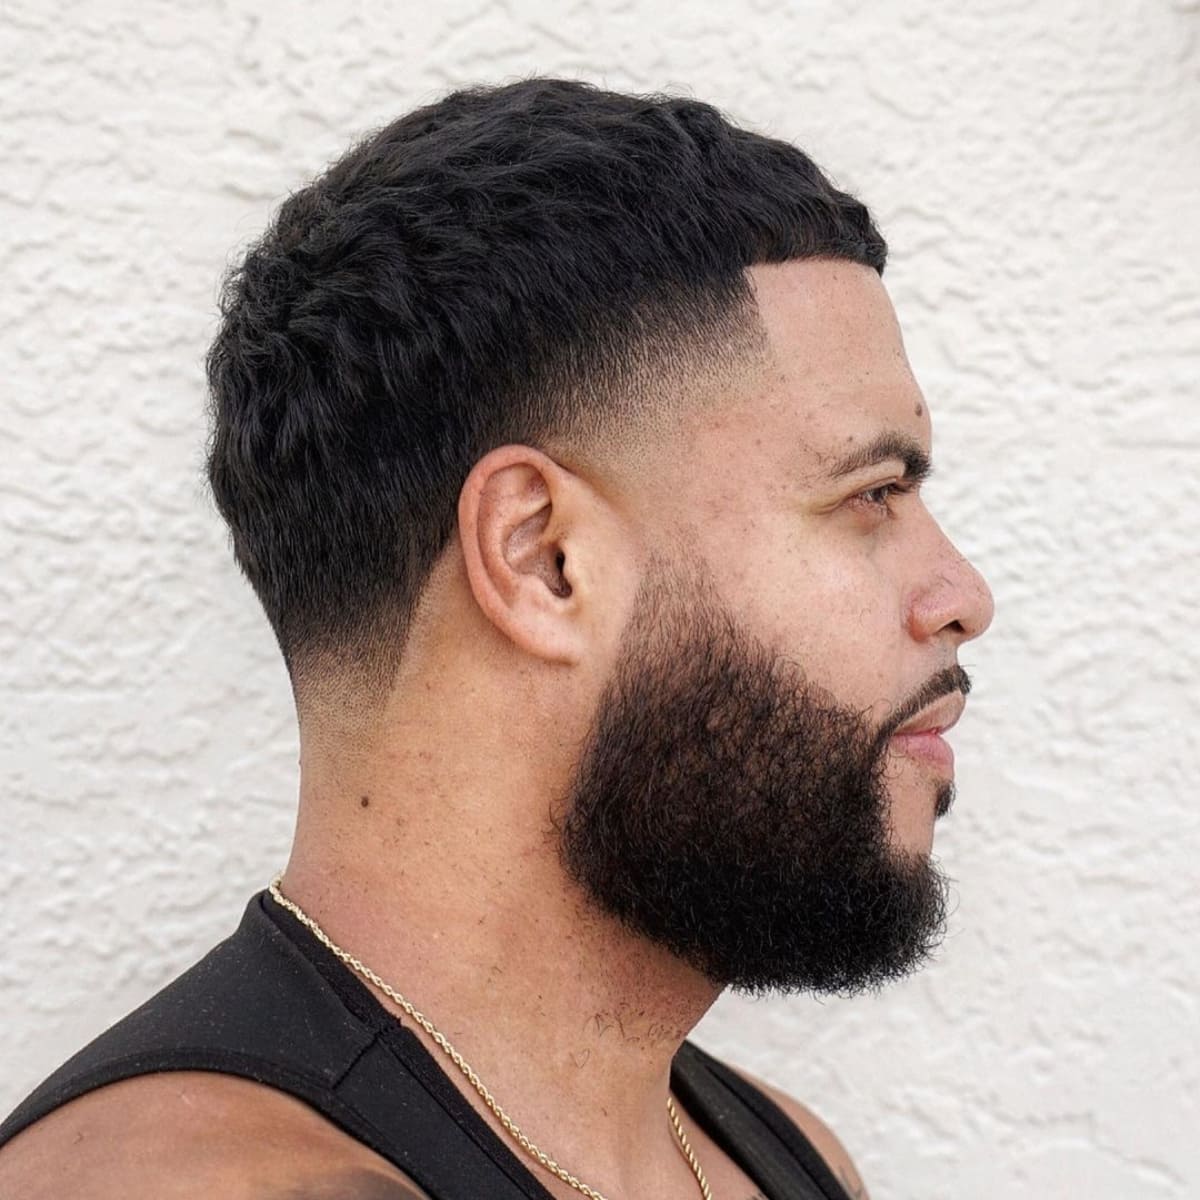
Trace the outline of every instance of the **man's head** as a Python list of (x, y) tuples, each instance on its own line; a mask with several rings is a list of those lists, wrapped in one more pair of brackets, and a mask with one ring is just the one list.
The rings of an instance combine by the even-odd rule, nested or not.
[(283, 204), (271, 226), (226, 282), (222, 324), (208, 357), (213, 423), (206, 470), (217, 506), (230, 526), (235, 557), (263, 605), (287, 664), (302, 719), (349, 701), (364, 715), (382, 706), (402, 656), (414, 610), (434, 565), (454, 536), (457, 498), (469, 471), (486, 452), (504, 443), (555, 444), (584, 458), (627, 461), (691, 409), (702, 406), (760, 356), (760, 332), (744, 267), (759, 262), (834, 255), (882, 270), (887, 249), (861, 203), (834, 188), (801, 150), (731, 126), (712, 106), (679, 97), (624, 95), (568, 80), (534, 78), (504, 86), (467, 88), (406, 115), (362, 142)]
[(551, 820), (566, 877), (591, 904), (721, 983), (850, 991), (890, 978), (921, 961), (939, 932), (943, 887), (928, 858), (934, 817), (949, 805), (952, 778), (933, 738), (892, 740), (898, 726), (968, 689), (956, 650), (991, 620), (987, 587), (943, 536), (916, 492), (930, 452), (931, 426), (880, 277), (885, 249), (866, 212), (793, 147), (732, 128), (711, 107), (682, 99), (624, 97), (567, 81), (535, 80), (456, 94), (376, 134), (291, 200), (227, 289), (225, 322), (210, 357), (215, 423), (208, 473), (240, 561), (277, 631), (311, 741), (357, 717), (365, 729), (400, 692), (453, 709), (451, 755), (479, 766), (458, 770), (455, 788), (510, 789), (509, 824)]

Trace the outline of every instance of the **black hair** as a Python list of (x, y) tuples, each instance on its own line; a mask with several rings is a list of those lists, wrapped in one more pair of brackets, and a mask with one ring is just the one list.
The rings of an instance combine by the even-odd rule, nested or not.
[(667, 376), (680, 383), (740, 360), (762, 336), (745, 267), (758, 263), (833, 256), (883, 270), (887, 248), (864, 205), (836, 187), (798, 147), (733, 125), (712, 105), (681, 96), (621, 94), (577, 80), (533, 77), (503, 85), (466, 87), (407, 114), (362, 141), (283, 203), (266, 231), (224, 281), (220, 327), (206, 359), (212, 424), (205, 469), (216, 505), (229, 526), (235, 560), (258, 596), (279, 643), (299, 706), (328, 679), (352, 680), (351, 693), (367, 708), (386, 699), (423, 586), (455, 530), (458, 495), (473, 465), (492, 448), (506, 443), (617, 446), (654, 420)]

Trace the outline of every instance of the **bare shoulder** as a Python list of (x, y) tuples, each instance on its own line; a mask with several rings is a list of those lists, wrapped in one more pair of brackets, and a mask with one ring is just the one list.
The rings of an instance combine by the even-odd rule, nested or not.
[(812, 1110), (786, 1093), (732, 1063), (727, 1066), (770, 1097), (799, 1127), (825, 1161), (852, 1200), (869, 1200), (869, 1194), (848, 1152), (834, 1133)]
[(228, 1075), (188, 1071), (142, 1076), (101, 1088), (59, 1108), (18, 1135), (0, 1153), (0, 1195), (7, 1200), (58, 1200), (65, 1195), (85, 1200), (190, 1200), (217, 1195), (226, 1200), (427, 1200), (426, 1194), (384, 1159), (351, 1138), (299, 1100), (271, 1088)]

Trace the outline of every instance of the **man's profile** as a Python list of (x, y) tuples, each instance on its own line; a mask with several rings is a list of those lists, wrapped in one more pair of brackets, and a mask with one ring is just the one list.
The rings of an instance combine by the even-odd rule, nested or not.
[(848, 1154), (810, 1109), (696, 1048), (687, 1036), (724, 989), (851, 994), (897, 979), (926, 962), (943, 930), (946, 882), (930, 858), (935, 821), (953, 802), (953, 757), (941, 734), (960, 717), (970, 684), (957, 651), (991, 623), (989, 588), (943, 533), (919, 494), (931, 467), (931, 423), (882, 280), (887, 248), (869, 213), (794, 146), (740, 129), (695, 99), (615, 94), (578, 81), (533, 78), (454, 92), (371, 135), (288, 200), (227, 282), (208, 365), (212, 423), (206, 474), (237, 560), (270, 620), (290, 676), (300, 725), (301, 779), (295, 842), (281, 878), (252, 897), (235, 934), (59, 1069), (0, 1126), (0, 1195), (344, 1200), (575, 1197), (744, 1200), (867, 1195)]

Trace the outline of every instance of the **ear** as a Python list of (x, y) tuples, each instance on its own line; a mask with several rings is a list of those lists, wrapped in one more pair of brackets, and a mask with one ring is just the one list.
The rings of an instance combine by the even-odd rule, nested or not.
[(526, 652), (548, 662), (576, 664), (587, 656), (605, 605), (598, 603), (596, 565), (605, 559), (604, 502), (588, 484), (534, 447), (508, 444), (491, 451), (475, 464), (461, 491), (458, 504), (458, 529), (469, 587), (480, 608), (503, 635)]

